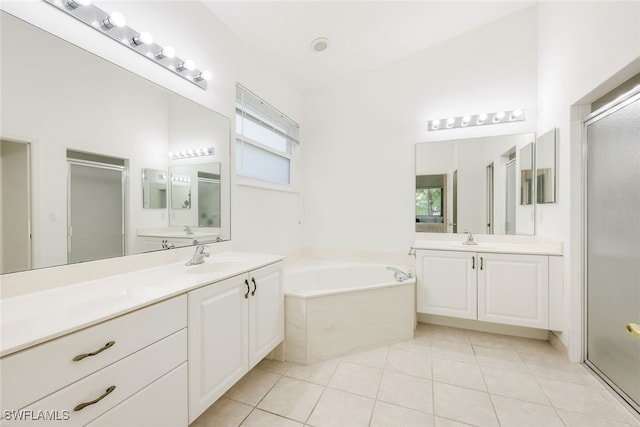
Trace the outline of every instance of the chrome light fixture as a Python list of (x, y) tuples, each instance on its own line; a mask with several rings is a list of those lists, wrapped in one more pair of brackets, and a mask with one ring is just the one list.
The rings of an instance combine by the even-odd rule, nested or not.
[(171, 152), (169, 152), (169, 157), (173, 159), (179, 159), (197, 157), (205, 156), (209, 156), (214, 154), (214, 147), (210, 147), (206, 148), (201, 148)]
[(525, 120), (524, 110), (520, 109), (504, 111), (485, 113), (455, 117), (450, 117), (446, 119), (436, 119), (429, 121), (428, 126), (429, 131), (478, 126), (521, 121)]
[(194, 62), (177, 57), (174, 49), (168, 46), (161, 46), (155, 43), (152, 35), (146, 31), (140, 32), (128, 26), (125, 17), (117, 12), (109, 13), (92, 4), (90, 0), (43, 0), (51, 5), (84, 23), (121, 44), (138, 53), (173, 73), (187, 80), (205, 90), (207, 89), (207, 81), (211, 79), (211, 73), (206, 70), (197, 70)]

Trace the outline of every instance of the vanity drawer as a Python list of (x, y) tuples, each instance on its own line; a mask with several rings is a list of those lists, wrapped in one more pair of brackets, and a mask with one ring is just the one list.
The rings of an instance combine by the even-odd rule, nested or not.
[[(0, 359), (2, 410), (17, 410), (127, 356), (187, 326), (187, 296), (182, 295), (56, 339)], [(88, 353), (98, 353), (75, 361), (73, 359)], [(109, 342), (115, 342), (111, 346), (101, 351)]]
[(187, 364), (186, 362), (172, 371), (91, 422), (87, 427), (111, 427), (116, 426), (123, 427), (127, 426), (138, 427), (179, 427), (188, 425), (187, 376)]
[[(59, 414), (68, 414), (66, 420), (48, 421), (48, 424), (70, 426), (84, 425), (98, 417), (125, 400), (186, 361), (187, 357), (187, 333), (186, 328), (133, 354), (59, 391), (24, 408), (23, 413), (38, 414), (55, 411)], [(2, 423), (2, 427), (33, 423), (33, 419), (22, 422), (5, 419)], [(96, 400), (104, 395), (102, 399), (77, 411), (74, 410), (78, 405)], [(152, 409), (162, 411), (162, 407)], [(115, 386), (110, 393), (106, 391)]]

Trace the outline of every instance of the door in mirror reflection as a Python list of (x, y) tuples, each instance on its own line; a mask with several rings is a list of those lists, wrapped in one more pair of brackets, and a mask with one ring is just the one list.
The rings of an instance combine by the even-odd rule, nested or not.
[(220, 227), (220, 177), (219, 175), (198, 171), (198, 227)]
[(108, 164), (68, 158), (68, 239), (67, 246), (69, 263), (83, 262), (125, 255), (125, 179), (126, 167), (122, 165)]
[(0, 140), (0, 198), (1, 202), (0, 207), (0, 273), (7, 273), (25, 270), (31, 268), (31, 212), (30, 201), (31, 197), (30, 184), (30, 145), (26, 143)]

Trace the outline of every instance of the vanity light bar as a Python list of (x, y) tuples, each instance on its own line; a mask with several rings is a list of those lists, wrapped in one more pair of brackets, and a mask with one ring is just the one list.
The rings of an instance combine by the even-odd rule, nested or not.
[(173, 175), (172, 177), (172, 181), (175, 182), (191, 182), (191, 178), (186, 176), (179, 176)]
[(169, 157), (173, 159), (178, 159), (196, 157), (214, 155), (214, 147), (210, 147), (208, 148), (202, 148), (187, 150), (177, 151), (173, 152), (169, 152)]
[(484, 113), (473, 115), (455, 117), (451, 117), (446, 119), (437, 119), (429, 121), (428, 130), (431, 131), (459, 128), (514, 122), (525, 120), (524, 110), (520, 109), (515, 110), (494, 112), (492, 113)]
[(207, 81), (211, 79), (211, 73), (206, 70), (199, 70), (193, 61), (188, 59), (184, 60), (176, 56), (174, 49), (168, 46), (161, 46), (155, 43), (151, 34), (145, 31), (139, 32), (126, 25), (126, 21), (123, 15), (117, 12), (109, 13), (92, 4), (90, 0), (43, 0), (51, 5), (86, 24), (130, 49), (144, 56), (159, 65), (203, 89), (207, 91)]

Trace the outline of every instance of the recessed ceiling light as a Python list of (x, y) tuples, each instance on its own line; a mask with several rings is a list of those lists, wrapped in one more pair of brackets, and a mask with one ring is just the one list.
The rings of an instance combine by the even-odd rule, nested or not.
[(323, 38), (318, 38), (312, 41), (311, 46), (312, 50), (316, 52), (320, 52), (324, 51), (328, 48), (330, 43), (329, 39), (325, 38), (321, 37)]

